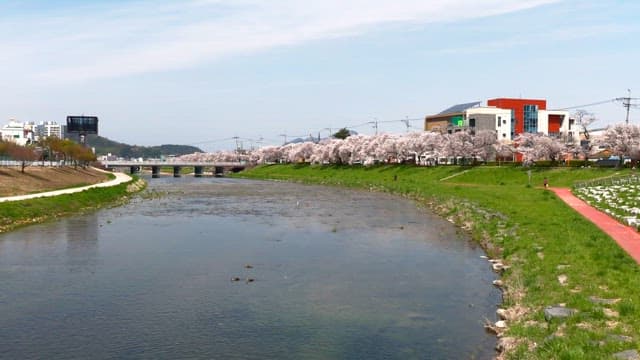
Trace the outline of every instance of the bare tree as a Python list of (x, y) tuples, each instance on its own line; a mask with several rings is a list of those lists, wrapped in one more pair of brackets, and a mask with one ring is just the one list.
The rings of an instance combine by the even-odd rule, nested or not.
[(594, 114), (582, 109), (577, 109), (574, 114), (574, 118), (578, 121), (576, 125), (580, 126), (585, 137), (585, 140), (589, 140), (590, 136), (588, 130), (588, 126), (597, 121), (597, 119)]

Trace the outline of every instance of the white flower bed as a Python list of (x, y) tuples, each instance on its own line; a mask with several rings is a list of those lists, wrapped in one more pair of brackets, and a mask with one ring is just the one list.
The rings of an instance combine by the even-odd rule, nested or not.
[(635, 181), (629, 181), (625, 184), (588, 186), (583, 187), (573, 190), (576, 195), (591, 205), (608, 214), (616, 218), (624, 224), (634, 227), (640, 231), (640, 184), (636, 177)]

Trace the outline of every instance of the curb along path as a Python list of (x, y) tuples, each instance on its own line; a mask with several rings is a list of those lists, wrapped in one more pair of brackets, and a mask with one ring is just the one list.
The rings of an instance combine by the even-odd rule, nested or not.
[(633, 228), (622, 224), (604, 213), (596, 209), (572, 194), (569, 188), (549, 188), (562, 200), (597, 226), (615, 240), (621, 248), (625, 250), (639, 265), (640, 263), (640, 233)]
[(80, 192), (88, 189), (102, 187), (108, 187), (117, 185), (133, 180), (129, 175), (123, 173), (109, 172), (94, 168), (95, 169), (107, 173), (113, 174), (116, 178), (112, 180), (104, 182), (86, 186), (81, 187), (58, 190), (39, 193), (6, 197), (0, 197), (0, 202), (16, 201), (36, 198), (45, 197), (51, 197), (60, 195)]

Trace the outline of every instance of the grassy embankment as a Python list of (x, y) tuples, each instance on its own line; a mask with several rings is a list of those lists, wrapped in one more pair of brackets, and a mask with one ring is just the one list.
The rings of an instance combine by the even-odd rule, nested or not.
[[(576, 181), (609, 176), (620, 173), (614, 170), (561, 168), (532, 170), (531, 187), (526, 169), (510, 167), (479, 167), (468, 169), (457, 167), (422, 168), (407, 166), (354, 167), (291, 165), (261, 166), (245, 172), (241, 176), (251, 178), (274, 179), (343, 186), (390, 192), (414, 198), (469, 231), (485, 248), (489, 256), (503, 259), (509, 267), (502, 275), (503, 287), (503, 308), (507, 309), (507, 328), (501, 336), (513, 340), (504, 342), (509, 348), (504, 355), (509, 359), (607, 359), (617, 352), (640, 347), (640, 267), (605, 234), (594, 225), (567, 206), (550, 191), (540, 188), (544, 177), (548, 177), (551, 186), (569, 187)], [(544, 307), (557, 304), (564, 304), (579, 311), (565, 320), (554, 319), (548, 322), (544, 319)], [(614, 300), (612, 304), (604, 304), (593, 298)]]
[(132, 193), (142, 190), (147, 185), (144, 181), (135, 177), (132, 181), (111, 187), (95, 188), (76, 193), (50, 197), (0, 203), (0, 233), (12, 230), (19, 227), (31, 224), (44, 222), (57, 218), (94, 210), (104, 207), (118, 205), (127, 201)]

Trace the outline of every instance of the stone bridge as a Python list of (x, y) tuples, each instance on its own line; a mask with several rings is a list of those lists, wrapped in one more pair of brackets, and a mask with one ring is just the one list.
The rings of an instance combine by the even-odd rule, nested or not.
[(181, 168), (190, 167), (194, 168), (194, 177), (202, 177), (207, 169), (215, 176), (219, 177), (223, 176), (225, 172), (238, 172), (243, 170), (248, 165), (243, 162), (205, 162), (183, 161), (173, 161), (150, 160), (146, 161), (102, 161), (104, 167), (108, 169), (119, 168), (129, 168), (131, 174), (139, 172), (144, 168), (150, 168), (153, 178), (159, 177), (161, 168), (172, 167), (174, 177), (181, 177)]

